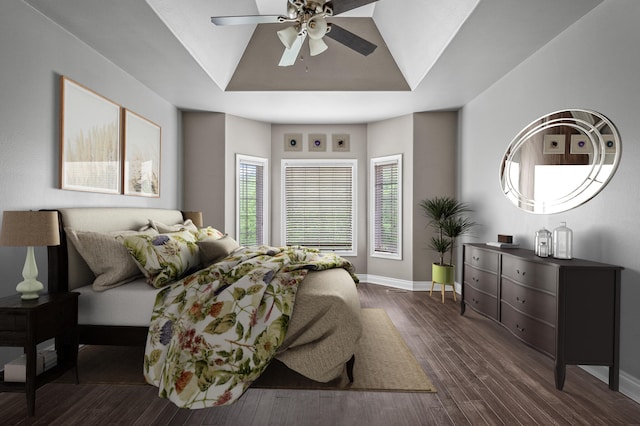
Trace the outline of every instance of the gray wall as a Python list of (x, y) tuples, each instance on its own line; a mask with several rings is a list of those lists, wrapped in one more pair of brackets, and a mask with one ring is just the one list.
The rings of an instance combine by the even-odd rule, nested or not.
[(235, 235), (235, 174), (236, 154), (252, 155), (258, 157), (267, 158), (269, 161), (268, 167), (273, 168), (273, 164), (270, 158), (271, 154), (271, 124), (243, 118), (227, 114), (225, 119), (226, 125), (225, 157), (226, 167), (226, 179), (224, 205), (225, 205), (225, 231), (231, 235)]
[(203, 211), (203, 224), (223, 231), (225, 230), (225, 204), (219, 200), (224, 200), (225, 192), (225, 156), (220, 154), (225, 151), (225, 125), (226, 115), (222, 113), (183, 111), (182, 116), (182, 143), (184, 154), (184, 170), (183, 174), (184, 186), (183, 194), (184, 210), (189, 211)]
[[(640, 247), (640, 231), (638, 216), (640, 209), (640, 194), (638, 183), (640, 179), (640, 121), (638, 117), (640, 101), (640, 57), (638, 53), (640, 2), (632, 0), (607, 0), (462, 109), (461, 122), (460, 183), (462, 197), (476, 207), (476, 220), (483, 225), (479, 232), (481, 240), (495, 240), (498, 233), (513, 234), (517, 242), (526, 248), (532, 248), (535, 231), (543, 226), (551, 230), (565, 220), (574, 233), (574, 256), (623, 266), (621, 304), (621, 387), (635, 387), (636, 395), (640, 395), (640, 311), (637, 306), (640, 301), (640, 259), (637, 254)], [(567, 212), (550, 215), (533, 215), (519, 210), (508, 202), (501, 192), (498, 181), (500, 160), (512, 138), (531, 121), (547, 113), (564, 108), (584, 108), (599, 111), (612, 120), (619, 130), (622, 140), (622, 157), (617, 173), (600, 194), (584, 205)]]
[[(367, 142), (368, 146), (366, 167), (368, 171), (370, 164), (370, 160), (374, 158), (402, 154), (402, 166), (403, 204), (402, 208), (403, 234), (403, 246), (402, 251), (403, 255), (401, 260), (393, 260), (370, 256), (369, 249), (367, 247), (367, 273), (370, 281), (392, 278), (404, 281), (412, 281), (413, 245), (412, 219), (413, 215), (412, 197), (413, 179), (413, 158), (412, 154), (414, 138), (413, 127), (413, 115), (404, 116), (369, 124), (367, 128), (368, 136)], [(371, 220), (370, 211), (367, 219)], [(367, 185), (368, 192), (371, 185)], [(369, 174), (367, 174), (367, 182), (369, 179)]]
[[(421, 200), (438, 196), (456, 196), (457, 180), (458, 171), (455, 165), (457, 156), (458, 116), (457, 112), (425, 112), (413, 114), (414, 139), (412, 160), (413, 164), (413, 192), (411, 207), (414, 211), (412, 226), (410, 230), (413, 234), (413, 281), (431, 281), (431, 263), (438, 261), (438, 255), (426, 247), (433, 232), (427, 228), (428, 221), (423, 212), (418, 206)], [(461, 268), (459, 265), (456, 277), (461, 277)]]
[[(177, 142), (178, 116), (177, 109), (90, 48), (21, 1), (3, 0), (0, 9), (0, 118), (0, 211), (49, 208), (68, 206), (131, 206), (180, 208), (179, 189), (181, 185), (181, 151)], [(64, 75), (90, 88), (115, 102), (148, 118), (162, 127), (161, 178), (160, 198), (150, 198), (71, 191), (58, 189), (59, 157), (59, 75)], [(13, 247), (0, 247), (0, 268), (3, 278), (0, 284), (0, 297), (15, 294), (15, 285), (22, 280), (21, 273), (26, 253), (25, 249)], [(39, 278), (46, 284), (46, 250), (37, 248), (36, 256), (40, 271)], [(0, 352), (0, 365), (20, 351), (2, 348)]]
[(182, 132), (184, 155), (184, 184), (183, 197), (185, 210), (202, 211), (205, 225), (214, 227), (235, 237), (235, 170), (236, 154), (245, 154), (270, 159), (271, 153), (271, 124), (256, 121), (222, 113), (194, 111), (183, 111), (182, 116)]

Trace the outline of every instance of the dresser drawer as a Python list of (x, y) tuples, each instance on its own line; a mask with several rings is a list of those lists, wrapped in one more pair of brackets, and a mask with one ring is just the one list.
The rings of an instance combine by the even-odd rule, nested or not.
[(502, 282), (502, 286), (501, 297), (503, 301), (509, 304), (518, 310), (533, 317), (554, 325), (556, 324), (557, 309), (556, 306), (556, 297), (548, 293), (539, 291), (523, 286), (503, 277)]
[(513, 308), (505, 302), (501, 302), (501, 323), (508, 329), (518, 338), (553, 357), (555, 357), (555, 327), (551, 326), (524, 314)]
[(465, 251), (464, 262), (477, 268), (490, 271), (498, 272), (498, 264), (499, 254), (488, 250), (483, 250), (479, 248), (471, 246), (465, 246)]
[(523, 259), (510, 256), (503, 256), (502, 265), (502, 275), (516, 282), (520, 283), (556, 294), (557, 269), (551, 266), (529, 261)]
[(470, 286), (464, 286), (464, 302), (470, 307), (477, 311), (494, 319), (498, 320), (498, 306), (496, 297), (483, 293)]
[(496, 273), (492, 273), (477, 269), (466, 264), (464, 266), (464, 284), (467, 286), (472, 286), (476, 289), (494, 296), (497, 297), (498, 280), (498, 276)]

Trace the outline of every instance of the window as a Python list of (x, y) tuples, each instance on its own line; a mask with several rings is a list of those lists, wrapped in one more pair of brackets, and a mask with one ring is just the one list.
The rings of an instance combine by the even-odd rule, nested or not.
[(371, 256), (398, 259), (402, 258), (402, 168), (402, 159), (401, 155), (390, 156), (371, 159), (371, 224), (371, 234), (370, 239), (372, 243)]
[(283, 240), (285, 245), (300, 245), (319, 249), (323, 251), (331, 251), (343, 255), (353, 256), (357, 255), (355, 226), (356, 208), (355, 179), (357, 166), (356, 160), (282, 160), (283, 191)]
[(268, 160), (264, 158), (236, 155), (236, 236), (240, 245), (257, 245), (268, 244), (268, 210), (267, 206), (268, 194)]

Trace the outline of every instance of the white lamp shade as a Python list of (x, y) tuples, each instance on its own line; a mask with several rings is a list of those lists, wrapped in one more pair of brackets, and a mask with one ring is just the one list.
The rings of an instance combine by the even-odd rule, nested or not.
[(298, 36), (298, 31), (296, 31), (295, 27), (288, 27), (284, 29), (276, 32), (281, 41), (284, 46), (289, 49), (292, 47)]
[(327, 31), (328, 25), (324, 17), (318, 16), (309, 20), (307, 30), (308, 34), (311, 39), (321, 39), (325, 35)]
[(319, 55), (329, 48), (328, 47), (325, 42), (321, 39), (314, 39), (310, 38), (309, 43), (310, 55), (313, 56)]

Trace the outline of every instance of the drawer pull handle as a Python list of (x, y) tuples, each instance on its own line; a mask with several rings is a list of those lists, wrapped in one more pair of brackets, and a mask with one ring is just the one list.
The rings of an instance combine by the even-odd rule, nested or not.
[(519, 269), (516, 271), (518, 275), (520, 275), (525, 276), (526, 272), (526, 271), (521, 272)]
[(521, 303), (524, 304), (526, 300), (525, 299), (521, 299), (518, 297), (516, 297), (516, 300)]
[(472, 256), (472, 259), (475, 261), (479, 261), (479, 257), (477, 256)]
[(516, 324), (516, 329), (521, 332), (523, 332), (526, 330), (518, 325), (520, 324)]
[(479, 279), (475, 277), (472, 277), (472, 281), (477, 282), (479, 282)]
[(476, 304), (480, 303), (479, 302), (477, 299), (473, 298), (472, 297), (472, 301)]

